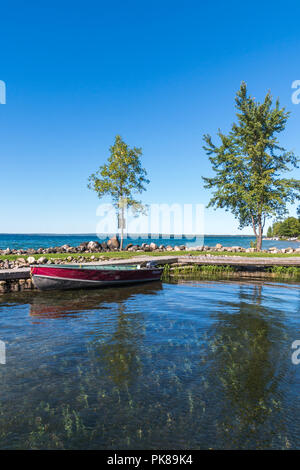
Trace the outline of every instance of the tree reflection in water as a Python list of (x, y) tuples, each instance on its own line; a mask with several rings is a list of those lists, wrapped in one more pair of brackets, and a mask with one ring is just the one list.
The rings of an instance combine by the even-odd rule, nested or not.
[(98, 361), (103, 362), (108, 375), (117, 387), (127, 386), (128, 387), (139, 374), (141, 369), (141, 365), (139, 347), (144, 335), (143, 318), (142, 312), (127, 312), (126, 307), (121, 301), (115, 305), (116, 311), (116, 327), (110, 338), (103, 342), (100, 334), (99, 337), (95, 334), (89, 348), (93, 361)]
[(0, 324), (3, 337), (9, 343), (8, 367), (0, 368), (1, 396), (0, 430), (1, 448), (85, 448), (92, 449), (175, 448), (275, 448), (298, 447), (299, 437), (298, 403), (296, 399), (300, 381), (290, 375), (298, 368), (292, 367), (287, 351), (298, 325), (299, 293), (287, 285), (268, 286), (253, 282), (197, 282), (161, 286), (156, 283), (125, 288), (60, 292), (31, 292), (6, 295), (0, 307)]
[(55, 292), (54, 296), (49, 292), (37, 295), (31, 305), (30, 312), (31, 317), (36, 321), (53, 318), (77, 318), (82, 312), (97, 308), (100, 312), (110, 307), (114, 320), (114, 330), (110, 335), (106, 335), (101, 328), (92, 332), (89, 347), (92, 362), (104, 363), (108, 375), (117, 386), (124, 385), (128, 386), (139, 373), (141, 367), (140, 354), (138, 348), (143, 336), (144, 329), (142, 312), (136, 311), (127, 311), (126, 304), (131, 296), (142, 295), (155, 295), (163, 288), (160, 282), (139, 285), (139, 286), (87, 291), (81, 291), (77, 297), (75, 292)]
[(248, 286), (241, 284), (239, 288), (239, 302), (222, 301), (222, 309), (215, 314), (216, 321), (211, 334), (212, 339), (209, 344), (208, 358), (211, 362), (210, 373), (214, 373), (210, 383), (219, 390), (219, 398), (222, 404), (219, 417), (216, 424), (219, 437), (228, 447), (237, 448), (241, 446), (259, 448), (269, 447), (282, 436), (282, 447), (286, 444), (286, 430), (283, 425), (282, 415), (282, 395), (281, 390), (282, 382), (286, 380), (288, 372), (285, 366), (285, 352), (283, 345), (286, 339), (286, 328), (284, 324), (284, 312), (264, 305), (263, 290), (262, 284)]

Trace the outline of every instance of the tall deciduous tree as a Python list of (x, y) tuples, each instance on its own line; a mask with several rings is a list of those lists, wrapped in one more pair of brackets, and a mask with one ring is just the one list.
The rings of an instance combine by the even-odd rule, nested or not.
[(110, 196), (117, 211), (119, 223), (121, 230), (121, 239), (120, 248), (123, 249), (124, 228), (125, 222), (124, 215), (125, 207), (132, 207), (136, 214), (145, 211), (145, 206), (135, 198), (136, 194), (141, 193), (146, 189), (145, 185), (149, 183), (146, 171), (141, 164), (142, 149), (135, 147), (131, 148), (122, 140), (121, 136), (116, 135), (114, 144), (110, 148), (110, 155), (108, 158), (107, 163), (101, 166), (98, 171), (90, 176), (88, 186), (90, 189), (95, 190), (99, 198), (101, 198), (106, 195)]
[(272, 217), (282, 217), (286, 212), (286, 206), (287, 202), (294, 203), (300, 196), (300, 180), (284, 178), (282, 174), (297, 166), (298, 159), (293, 152), (287, 151), (280, 146), (276, 135), (284, 130), (290, 113), (281, 108), (278, 99), (273, 107), (272, 96), (268, 92), (261, 104), (248, 94), (246, 84), (243, 82), (236, 96), (237, 122), (232, 124), (231, 130), (227, 136), (219, 130), (218, 135), (221, 141), (219, 146), (214, 145), (209, 134), (204, 136), (205, 144), (203, 148), (208, 154), (215, 176), (210, 178), (204, 176), (205, 187), (213, 190), (213, 195), (208, 205), (217, 208), (224, 208), (232, 212), (239, 222), (240, 228), (251, 226), (255, 235), (257, 249), (261, 250), (264, 226), (267, 218)]

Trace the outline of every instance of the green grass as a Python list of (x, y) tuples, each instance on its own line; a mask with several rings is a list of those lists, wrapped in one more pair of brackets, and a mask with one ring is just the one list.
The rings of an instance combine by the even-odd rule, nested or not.
[(164, 265), (163, 278), (166, 280), (171, 277), (174, 278), (183, 278), (190, 277), (194, 278), (198, 276), (209, 275), (224, 274), (235, 273), (235, 268), (230, 266), (210, 265), (195, 265), (181, 266), (171, 267), (168, 265)]
[(267, 268), (267, 272), (273, 273), (274, 274), (279, 277), (286, 277), (299, 278), (300, 276), (300, 268), (293, 266), (273, 266)]
[[(188, 279), (209, 278), (212, 276), (232, 276), (230, 275), (238, 276), (242, 274), (233, 266), (209, 265), (197, 265), (179, 266), (173, 267), (168, 264), (164, 266), (163, 275), (163, 280), (168, 281), (172, 279), (176, 280), (183, 279)], [(298, 280), (300, 277), (300, 267), (286, 266), (275, 266), (271, 267), (266, 267), (265, 271), (262, 273), (267, 278), (271, 276), (277, 279), (289, 279)], [(256, 275), (255, 273), (249, 272), (249, 276)]]
[(128, 259), (140, 256), (167, 256), (165, 257), (174, 256), (188, 256), (186, 255), (196, 256), (208, 254), (215, 256), (236, 256), (256, 258), (263, 257), (271, 258), (274, 257), (286, 258), (291, 257), (300, 257), (300, 253), (286, 254), (281, 253), (277, 254), (254, 252), (256, 253), (238, 253), (228, 252), (206, 251), (180, 251), (158, 252), (129, 252), (125, 251), (121, 252), (82, 253), (58, 253), (27, 255), (29, 254), (17, 255), (0, 255), (0, 260), (15, 260), (19, 258), (27, 258), (28, 256), (32, 256), (37, 259), (43, 256), (49, 259), (61, 259), (65, 260), (70, 256), (73, 258), (77, 258), (84, 257), (88, 262), (92, 255), (96, 260), (100, 258), (109, 259), (113, 258), (118, 259)]
[(104, 258), (109, 259), (113, 258), (124, 259), (129, 259), (137, 255), (132, 252), (108, 252), (106, 253), (63, 253), (41, 254), (36, 254), (30, 255), (26, 254), (20, 255), (0, 255), (0, 260), (15, 260), (19, 258), (25, 258), (25, 261), (29, 255), (37, 259), (41, 257), (44, 257), (48, 259), (59, 259), (66, 260), (70, 255), (73, 259), (84, 257), (88, 262), (93, 255), (95, 260)]

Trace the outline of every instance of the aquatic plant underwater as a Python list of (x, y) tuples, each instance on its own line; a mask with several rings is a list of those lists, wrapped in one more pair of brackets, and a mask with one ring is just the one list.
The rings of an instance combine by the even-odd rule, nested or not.
[(297, 448), (300, 428), (297, 412), (300, 404), (291, 398), (300, 382), (300, 377), (285, 356), (296, 326), (293, 310), (299, 309), (299, 293), (293, 286), (188, 281), (186, 283), (88, 292), (82, 291), (76, 299), (71, 291), (56, 297), (51, 294), (7, 295), (0, 306), (0, 324), (2, 334), (9, 344), (7, 365), (0, 368), (1, 393), (0, 422), (0, 448), (5, 449), (133, 449), (260, 448)]

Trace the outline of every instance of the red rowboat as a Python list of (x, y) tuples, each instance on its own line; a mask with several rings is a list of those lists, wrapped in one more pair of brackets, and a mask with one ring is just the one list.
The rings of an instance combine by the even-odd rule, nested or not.
[(42, 290), (55, 289), (71, 289), (110, 286), (116, 285), (137, 283), (141, 282), (156, 281), (160, 279), (162, 274), (162, 268), (155, 267), (153, 263), (148, 263), (145, 267), (138, 265), (109, 265), (105, 266), (97, 265), (40, 265), (30, 266), (31, 274), (34, 284), (37, 288)]

